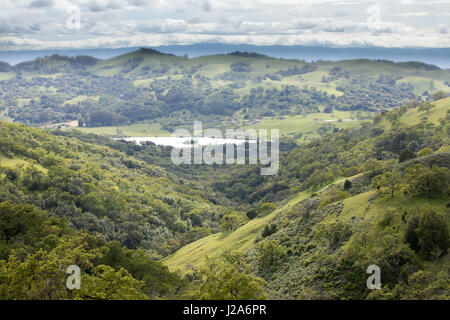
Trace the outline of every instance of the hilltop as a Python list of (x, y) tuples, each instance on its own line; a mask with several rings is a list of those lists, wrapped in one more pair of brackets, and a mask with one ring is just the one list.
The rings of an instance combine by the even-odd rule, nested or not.
[[(319, 127), (325, 133), (333, 130), (357, 126), (358, 122), (372, 117), (375, 113), (397, 107), (410, 100), (430, 101), (433, 93), (440, 90), (449, 91), (450, 79), (449, 72), (432, 65), (416, 62), (397, 62), (361, 59), (355, 60), (309, 62), (291, 59), (278, 59), (248, 51), (241, 51), (192, 58), (163, 53), (154, 49), (143, 48), (105, 60), (82, 56), (72, 57), (53, 55), (12, 66), (2, 63), (0, 71), (0, 118), (35, 126), (56, 126), (76, 120), (81, 130), (117, 135), (121, 132), (137, 133), (145, 135), (162, 134), (168, 135), (175, 128), (192, 124), (192, 119), (203, 120), (206, 126), (221, 127), (226, 123), (233, 127), (248, 127), (259, 121), (276, 122), (279, 127), (292, 126), (300, 127), (304, 125), (300, 117), (316, 124), (307, 130), (290, 130), (282, 133), (303, 143), (315, 137)], [(329, 115), (328, 119), (350, 119), (355, 122), (339, 121), (325, 125), (314, 120), (319, 114)]]

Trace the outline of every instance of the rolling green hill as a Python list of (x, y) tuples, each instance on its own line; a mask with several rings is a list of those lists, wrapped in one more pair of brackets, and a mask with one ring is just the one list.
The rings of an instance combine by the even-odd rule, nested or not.
[[(122, 284), (111, 295), (117, 298), (218, 298), (206, 288), (216, 285), (217, 279), (229, 274), (249, 284), (245, 298), (308, 299), (448, 299), (449, 277), (450, 116), (449, 71), (421, 63), (359, 60), (307, 63), (303, 61), (278, 59), (245, 52), (190, 58), (164, 54), (148, 48), (103, 61), (85, 57), (51, 56), (9, 67), (0, 72), (0, 119), (22, 123), (17, 124), (0, 121), (0, 286), (0, 297), (22, 299), (50, 297), (52, 290), (41, 294), (38, 288), (47, 286), (45, 282), (32, 282), (28, 276), (34, 272), (58, 272), (54, 266), (66, 266), (74, 259), (82, 259), (93, 296), (80, 291), (80, 298), (101, 298), (108, 279), (119, 279)], [(202, 120), (205, 128), (279, 128), (283, 136), (280, 145), (280, 170), (276, 176), (261, 176), (257, 165), (174, 165), (170, 159), (171, 149), (149, 143), (142, 145), (111, 139), (115, 136), (167, 136), (174, 128), (190, 126), (194, 120)], [(367, 268), (372, 264), (381, 268), (382, 290), (372, 290), (366, 288)], [(67, 291), (58, 290), (57, 298), (68, 298)], [(65, 130), (77, 125), (80, 130)], [(34, 128), (64, 128), (55, 130)]]
[[(286, 128), (285, 133), (291, 137), (302, 136), (297, 142), (304, 142), (317, 137), (317, 130), (322, 126), (324, 131), (352, 127), (353, 123), (341, 122), (321, 124), (312, 128), (304, 126), (298, 117), (312, 117), (316, 114), (324, 112), (338, 120), (343, 115), (361, 121), (371, 117), (374, 113), (399, 106), (409, 99), (430, 100), (433, 92), (440, 90), (447, 91), (450, 78), (449, 71), (421, 63), (395, 63), (387, 61), (355, 60), (334, 62), (320, 61), (312, 63), (296, 60), (277, 59), (265, 56), (243, 52), (190, 58), (161, 53), (151, 49), (142, 49), (123, 55), (102, 61), (87, 57), (66, 57), (56, 55), (22, 63), (0, 73), (0, 110), (6, 118), (33, 126), (41, 126), (78, 120), (82, 130), (108, 135), (133, 134), (169, 134), (174, 128), (192, 124), (193, 119), (203, 120), (206, 126), (220, 127), (225, 123), (233, 127), (250, 127), (256, 119), (263, 119), (269, 128), (274, 125)], [(159, 123), (162, 129), (154, 130)], [(285, 122), (273, 122), (282, 118)]]
[[(187, 245), (162, 261), (172, 270), (181, 270), (188, 274), (193, 268), (201, 268), (210, 259), (219, 257), (230, 250), (244, 253), (244, 260), (252, 266), (254, 274), (266, 280), (268, 284), (266, 291), (270, 297), (280, 299), (359, 299), (363, 298), (378, 299), (382, 298), (395, 299), (448, 299), (449, 259), (448, 249), (449, 241), (450, 212), (448, 207), (450, 174), (449, 131), (450, 98), (435, 101), (433, 111), (420, 111), (418, 106), (393, 110), (371, 124), (360, 129), (349, 130), (334, 136), (330, 135), (313, 143), (325, 150), (328, 144), (338, 151), (340, 156), (327, 165), (328, 170), (334, 165), (338, 175), (347, 173), (359, 174), (330, 183), (317, 176), (317, 180), (310, 180), (315, 174), (300, 180), (300, 189), (310, 188), (304, 191), (295, 192), (290, 201), (280, 203), (277, 209), (263, 218), (257, 218), (229, 233), (212, 235)], [(387, 154), (378, 159), (376, 149), (383, 149), (383, 143), (396, 134), (402, 135), (402, 145), (419, 150), (429, 147), (429, 151), (411, 155), (400, 163)], [(285, 160), (292, 191), (301, 171), (313, 164), (298, 157), (312, 147), (312, 143), (291, 152)], [(371, 264), (380, 265), (383, 286), (381, 290), (370, 291), (365, 287), (366, 269)], [(415, 223), (435, 230), (433, 238), (413, 240), (422, 237), (422, 229), (414, 227)], [(391, 114), (401, 113), (400, 118), (390, 124)], [(424, 115), (433, 126), (420, 126)], [(384, 122), (386, 128), (379, 133), (373, 134)], [(345, 161), (355, 168), (345, 171)], [(393, 193), (389, 192), (390, 181), (394, 181)], [(289, 166), (290, 161), (295, 161), (298, 167)], [(391, 171), (396, 180), (386, 177)], [(353, 151), (359, 158), (350, 159)], [(345, 152), (340, 149), (345, 143), (347, 147)], [(311, 155), (317, 155), (318, 151), (310, 150)], [(403, 158), (401, 150), (395, 151)], [(412, 147), (411, 141), (419, 145)], [(344, 161), (346, 152), (349, 158)]]

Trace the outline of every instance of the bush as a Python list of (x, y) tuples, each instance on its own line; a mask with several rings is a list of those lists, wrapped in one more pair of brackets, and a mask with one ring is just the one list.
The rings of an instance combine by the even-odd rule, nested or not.
[(259, 247), (259, 255), (258, 260), (261, 271), (271, 271), (271, 272), (275, 271), (280, 262), (286, 257), (287, 253), (287, 249), (279, 244), (279, 241), (275, 240), (267, 241), (262, 243)]
[(442, 90), (440, 90), (432, 94), (433, 100), (438, 100), (443, 99), (449, 96), (448, 95), (445, 91)]
[(239, 227), (242, 221), (241, 217), (235, 212), (233, 212), (223, 216), (220, 226), (220, 230), (223, 232), (231, 231), (237, 229), (235, 228)]
[(400, 164), (402, 162), (416, 158), (416, 155), (412, 150), (408, 149), (404, 149), (400, 152), (399, 156), (399, 160)]
[(346, 179), (343, 186), (343, 189), (346, 190), (350, 189), (352, 186), (352, 182), (350, 180)]
[(420, 215), (417, 214), (410, 219), (407, 226), (406, 235), (406, 241), (413, 250), (422, 254), (427, 259), (437, 259), (442, 256), (445, 255), (450, 245), (449, 240), (449, 233), (447, 224), (444, 218), (435, 212), (429, 209), (425, 209)]
[(275, 204), (271, 203), (262, 203), (260, 207), (260, 213), (264, 215), (270, 213), (276, 209), (276, 208)]
[(250, 219), (254, 219), (258, 214), (257, 210), (253, 208), (249, 210), (246, 214), (246, 216)]
[(262, 237), (264, 238), (269, 236), (277, 232), (277, 226), (274, 224), (267, 224), (264, 228), (262, 232)]
[(439, 215), (433, 211), (429, 210), (423, 212), (420, 217), (416, 231), (418, 239), (418, 244), (420, 248), (420, 252), (428, 259), (432, 258), (433, 256), (432, 252), (437, 248), (442, 253), (438, 254), (438, 258), (439, 257), (447, 253), (449, 246), (449, 234), (447, 225), (445, 220)]
[(340, 244), (348, 240), (352, 233), (351, 226), (348, 224), (341, 221), (322, 221), (318, 226), (317, 231), (315, 237), (320, 240), (326, 240), (331, 248), (337, 248), (339, 244)]
[(429, 155), (433, 153), (433, 150), (430, 148), (426, 148), (422, 149), (422, 150), (418, 152), (417, 157), (421, 157)]

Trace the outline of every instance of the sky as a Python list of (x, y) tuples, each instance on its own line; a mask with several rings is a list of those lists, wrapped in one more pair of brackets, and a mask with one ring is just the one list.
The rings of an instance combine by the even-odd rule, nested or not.
[(1, 0), (0, 13), (0, 50), (30, 50), (108, 48), (204, 43), (248, 44), (259, 45), (296, 45), (346, 47), (409, 47), (450, 48), (450, 0), (401, 0), (397, 1), (335, 0), (307, 0), (303, 1), (285, 0), (243, 0), (239, 1), (209, 0)]

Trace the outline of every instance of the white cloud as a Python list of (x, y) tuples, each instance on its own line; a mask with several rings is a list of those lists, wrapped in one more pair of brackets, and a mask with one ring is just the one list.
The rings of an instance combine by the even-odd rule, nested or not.
[[(108, 46), (178, 44), (201, 42), (249, 43), (258, 44), (292, 44), (341, 46), (450, 47), (450, 37), (448, 31), (447, 22), (450, 9), (450, 0), (410, 1), (406, 0), (395, 3), (385, 0), (375, 1), (381, 7), (381, 15), (371, 24), (367, 22), (368, 16), (367, 9), (375, 2), (370, 0), (308, 0), (304, 1), (292, 0), (251, 0), (245, 1), (229, 0), (25, 0), (2, 0), (0, 11), (0, 49), (40, 48), (97, 47)], [(66, 10), (69, 5), (79, 6), (81, 10), (81, 30), (67, 30), (66, 25), (67, 14)], [(432, 15), (433, 19), (421, 19)]]
[(445, 24), (442, 24), (438, 25), (438, 32), (442, 34), (447, 34), (448, 32), (448, 26)]

